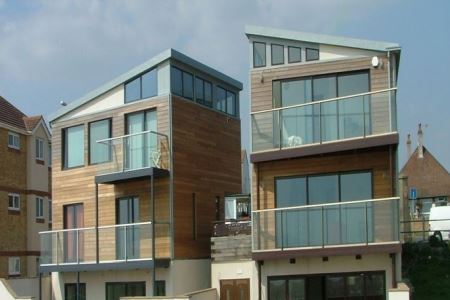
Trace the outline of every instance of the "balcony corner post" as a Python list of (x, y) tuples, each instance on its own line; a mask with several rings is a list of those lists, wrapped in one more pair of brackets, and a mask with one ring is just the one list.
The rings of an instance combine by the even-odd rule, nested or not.
[(95, 186), (95, 212), (96, 216), (95, 225), (96, 246), (96, 262), (98, 265), (99, 261), (99, 231), (98, 226), (99, 228), (99, 224), (98, 201), (98, 183), (96, 183)]

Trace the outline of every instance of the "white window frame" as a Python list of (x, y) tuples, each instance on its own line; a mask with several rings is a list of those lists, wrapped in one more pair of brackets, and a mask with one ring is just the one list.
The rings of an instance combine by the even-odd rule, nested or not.
[(44, 140), (40, 138), (36, 138), (35, 141), (36, 145), (36, 159), (39, 160), (44, 161)]
[[(14, 149), (20, 150), (20, 135), (16, 133), (12, 132), (8, 132), (8, 147)], [(11, 145), (10, 142), (10, 135), (12, 138), (13, 143)]]
[(44, 199), (41, 197), (36, 197), (36, 218), (39, 219), (44, 219)]
[[(20, 195), (16, 193), (9, 193), (8, 196), (8, 210), (19, 211), (20, 211)], [(10, 206), (9, 203), (9, 198), (12, 197), (13, 197), (13, 203), (14, 205), (16, 201), (17, 206)]]
[(19, 275), (21, 274), (20, 270), (21, 268), (21, 264), (20, 257), (9, 257), (8, 262), (8, 274), (11, 275)]
[(52, 223), (52, 201), (50, 198), (48, 201), (48, 223)]

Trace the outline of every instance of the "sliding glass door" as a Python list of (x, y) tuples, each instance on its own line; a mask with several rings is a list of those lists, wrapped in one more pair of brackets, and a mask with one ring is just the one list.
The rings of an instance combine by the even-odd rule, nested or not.
[[(140, 257), (140, 233), (139, 228), (132, 226), (121, 226), (116, 229), (116, 260), (132, 259), (136, 259)], [(117, 199), (116, 206), (116, 224), (130, 224), (139, 222), (139, 198), (135, 197), (126, 197)]]

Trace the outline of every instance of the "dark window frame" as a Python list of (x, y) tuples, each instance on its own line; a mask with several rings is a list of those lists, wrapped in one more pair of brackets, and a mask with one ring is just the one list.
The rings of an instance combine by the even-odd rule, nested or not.
[[(85, 150), (86, 150), (85, 139), (85, 131), (86, 127), (84, 123), (67, 127), (61, 129), (62, 143), (61, 152), (62, 161), (61, 166), (61, 170), (68, 170), (85, 167), (86, 163)], [(84, 146), (83, 153), (83, 164), (75, 166), (69, 167), (66, 166), (66, 161), (68, 153), (67, 151), (67, 147), (66, 142), (67, 144), (66, 138), (67, 140), (66, 133), (69, 128), (80, 127), (82, 126), (83, 128), (83, 142)]]
[[(260, 42), (254, 41), (252, 47), (253, 45), (253, 68), (257, 68), (266, 67), (267, 65), (267, 46), (265, 42)], [(264, 45), (264, 63), (265, 64), (256, 66), (255, 63), (255, 54), (256, 52), (255, 48), (255, 44), (259, 44)]]
[[(305, 60), (308, 61), (315, 61), (320, 60), (320, 53), (319, 49), (315, 48), (311, 48), (307, 47), (305, 49)], [(312, 59), (308, 58), (308, 51), (316, 51), (317, 53), (317, 59)]]
[[(285, 56), (284, 49), (285, 49), (284, 45), (281, 44), (271, 43), (271, 64), (272, 66), (279, 65), (283, 65), (285, 62)], [(273, 52), (274, 46), (277, 46), (282, 47), (282, 62), (280, 63), (274, 63), (274, 59)]]
[[(157, 68), (151, 68), (135, 76), (123, 83), (124, 89), (124, 102), (125, 104), (130, 103), (141, 100), (151, 98), (157, 96), (158, 96), (158, 79)], [(143, 98), (142, 77), (148, 73), (152, 72), (153, 71), (157, 72), (156, 73), (156, 93), (154, 96), (146, 97), (148, 98)], [(131, 83), (132, 82), (137, 79), (139, 79), (139, 97), (136, 99), (131, 100), (127, 100), (127, 90), (126, 88), (127, 84)]]
[(110, 150), (109, 155), (109, 157), (107, 161), (105, 161), (97, 163), (92, 163), (91, 160), (91, 124), (94, 123), (108, 120), (109, 122), (109, 137), (107, 138), (112, 138), (112, 117), (108, 117), (110, 118), (106, 118), (93, 121), (89, 122), (87, 128), (88, 126), (88, 165), (95, 165), (112, 162), (112, 154)]
[[(213, 106), (213, 85), (211, 81), (204, 79), (203, 78), (199, 76), (195, 76), (194, 80), (194, 84), (195, 90), (194, 88), (195, 102), (196, 102), (208, 107), (212, 108)], [(201, 99), (197, 97), (197, 90), (195, 82), (196, 80), (200, 80), (202, 82), (203, 98)], [(206, 84), (204, 83), (208, 83), (209, 84), (211, 88), (210, 91), (211, 97), (211, 101), (206, 101), (206, 96), (205, 98), (206, 93), (205, 93), (207, 89), (206, 88)]]
[[(291, 63), (297, 63), (302, 61), (301, 47), (293, 46), (288, 46), (288, 61), (289, 65)], [(289, 51), (292, 47), (294, 50), (294, 48), (299, 50), (300, 52), (300, 58), (297, 62), (297, 60), (291, 60), (291, 58), (289, 54), (290, 54), (290, 51)]]
[[(162, 297), (166, 296), (166, 281), (164, 280), (155, 280), (155, 296), (162, 296)], [(160, 290), (162, 287), (162, 293), (159, 292), (161, 292)]]
[[(173, 65), (170, 67), (176, 69), (181, 72), (181, 94), (179, 94), (173, 91), (172, 86), (172, 74), (170, 75), (170, 79), (171, 89), (170, 87), (171, 93), (172, 93), (178, 96), (194, 101), (196, 96), (195, 93), (195, 79), (196, 77), (192, 72), (186, 71), (177, 66)], [(184, 77), (184, 73), (186, 73), (192, 76), (192, 90), (193, 96), (191, 97), (184, 95), (184, 84), (185, 86)]]
[[(145, 281), (122, 281), (120, 282), (105, 282), (105, 299), (109, 299), (107, 298), (108, 286), (111, 285), (125, 285), (125, 290), (128, 290), (129, 286), (129, 284), (143, 284), (144, 288), (144, 294), (148, 293), (147, 292), (146, 285)], [(126, 294), (128, 294), (127, 291)]]
[[(71, 287), (75, 287), (75, 291), (76, 291), (77, 285), (77, 283), (65, 283), (64, 286), (64, 300), (67, 300), (68, 298), (68, 290), (67, 288), (71, 286)], [(80, 295), (80, 300), (86, 299), (86, 283), (79, 283), (80, 287), (80, 291), (83, 290), (81, 287), (82, 286), (84, 286), (84, 297), (83, 299), (83, 295)], [(76, 296), (75, 294), (75, 298), (76, 300)]]

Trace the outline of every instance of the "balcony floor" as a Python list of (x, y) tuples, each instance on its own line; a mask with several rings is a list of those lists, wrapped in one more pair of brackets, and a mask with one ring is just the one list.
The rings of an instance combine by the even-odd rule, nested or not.
[(100, 175), (95, 176), (95, 183), (102, 184), (111, 184), (133, 180), (137, 179), (141, 179), (147, 177), (151, 177), (158, 178), (165, 177), (169, 176), (170, 172), (169, 170), (152, 167), (148, 167), (150, 168), (145, 168), (139, 169), (120, 172), (111, 173)]

